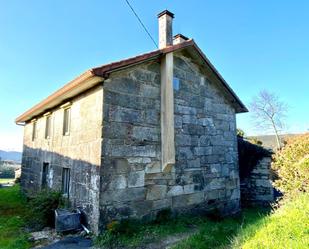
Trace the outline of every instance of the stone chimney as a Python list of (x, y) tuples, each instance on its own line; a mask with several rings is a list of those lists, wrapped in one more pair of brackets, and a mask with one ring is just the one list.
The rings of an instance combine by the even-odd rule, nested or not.
[(181, 34), (178, 34), (174, 36), (173, 39), (173, 45), (175, 45), (183, 42), (188, 40), (190, 39), (185, 36)]
[(174, 16), (174, 14), (167, 10), (165, 10), (158, 14), (159, 30), (159, 49), (161, 49), (171, 45), (173, 45), (173, 40), (172, 23)]

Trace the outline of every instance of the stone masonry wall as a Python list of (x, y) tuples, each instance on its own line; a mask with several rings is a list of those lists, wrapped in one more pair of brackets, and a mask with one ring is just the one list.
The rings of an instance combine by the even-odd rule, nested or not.
[(45, 139), (45, 130), (46, 118), (43, 116), (37, 118), (37, 138), (32, 142), (32, 123), (27, 123), (24, 128), (24, 145), (22, 163), (22, 173), (21, 182), (23, 190), (29, 194), (37, 192), (41, 189), (43, 163), (46, 162), (50, 164), (48, 180), (48, 186), (51, 188), (61, 190), (62, 182), (62, 167), (70, 168), (70, 183), (69, 200), (73, 207), (82, 207), (87, 215), (92, 229), (96, 231), (99, 218), (99, 197), (100, 175), (101, 153), (102, 131), (103, 94), (102, 85), (88, 91), (72, 100), (71, 111), (71, 115), (70, 134), (63, 136), (63, 108), (57, 108), (51, 111), (52, 122), (51, 129), (51, 135), (49, 139)]
[(136, 218), (153, 219), (159, 210), (170, 208), (176, 212), (206, 211), (214, 208), (224, 214), (239, 212), (239, 203), (240, 197), (235, 112), (217, 88), (199, 68), (185, 56), (179, 54), (174, 57), (174, 75), (179, 81), (179, 90), (174, 89), (175, 107), (175, 122), (176, 164), (170, 173), (162, 173), (160, 161), (161, 153), (160, 128), (160, 65), (156, 62), (136, 66), (110, 75), (109, 79), (104, 82), (104, 89), (103, 142), (102, 153), (100, 209), (102, 227), (112, 220), (124, 218)]
[(234, 213), (239, 211), (240, 192), (239, 187), (238, 158), (237, 145), (235, 112), (231, 105), (225, 99), (219, 89), (212, 80), (211, 76), (199, 69), (191, 59), (183, 55), (179, 54), (174, 57), (174, 77), (178, 79), (179, 83), (179, 89), (174, 89), (175, 107), (175, 129), (176, 151), (176, 184), (168, 191), (172, 192), (172, 208), (195, 209), (205, 211), (214, 208), (224, 215)]
[(142, 218), (148, 215), (155, 205), (148, 197), (151, 193), (148, 192), (148, 183), (149, 185), (148, 173), (161, 171), (160, 158), (160, 77), (160, 64), (155, 63), (143, 64), (117, 73), (113, 73), (104, 83), (103, 145), (102, 150), (102, 164), (101, 173), (102, 177), (100, 207), (101, 209), (101, 225), (103, 226), (111, 220), (116, 219), (134, 217)]
[(242, 205), (246, 206), (251, 205), (267, 205), (274, 200), (274, 190), (271, 181), (271, 157), (265, 157), (261, 159), (253, 169), (249, 176), (241, 181), (241, 197)]

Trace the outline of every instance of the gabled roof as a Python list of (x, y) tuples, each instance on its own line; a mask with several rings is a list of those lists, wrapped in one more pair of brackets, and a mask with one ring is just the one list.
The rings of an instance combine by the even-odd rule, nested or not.
[(215, 68), (196, 44), (193, 39), (190, 39), (181, 43), (164, 48), (126, 59), (96, 67), (88, 70), (62, 87), (42, 101), (15, 119), (16, 124), (22, 124), (51, 109), (63, 103), (69, 99), (87, 90), (101, 82), (108, 77), (108, 74), (114, 71), (122, 69), (127, 67), (158, 58), (167, 53), (185, 49), (189, 49), (199, 56), (202, 61), (207, 65), (218, 78), (223, 88), (230, 97), (235, 106), (236, 112), (247, 112), (247, 109), (234, 92)]

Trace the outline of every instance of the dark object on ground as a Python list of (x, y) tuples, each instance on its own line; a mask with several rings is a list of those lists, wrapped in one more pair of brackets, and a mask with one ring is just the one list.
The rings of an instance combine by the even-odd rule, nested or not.
[(64, 239), (57, 242), (41, 248), (42, 249), (88, 249), (92, 248), (92, 244), (93, 244), (91, 239), (88, 239), (80, 237), (66, 237), (68, 238), (64, 238)]
[(62, 232), (76, 230), (83, 228), (81, 226), (80, 219), (81, 213), (79, 209), (74, 210), (71, 212), (65, 209), (56, 209), (55, 212), (55, 227), (57, 232)]

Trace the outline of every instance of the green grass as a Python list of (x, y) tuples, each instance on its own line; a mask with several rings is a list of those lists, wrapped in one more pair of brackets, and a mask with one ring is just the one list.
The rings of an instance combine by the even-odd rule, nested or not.
[(242, 222), (230, 219), (225, 220), (222, 222), (212, 224), (206, 223), (201, 226), (199, 232), (191, 237), (175, 246), (174, 249), (212, 248), (255, 249), (284, 249), (289, 248), (298, 249), (309, 248), (309, 194), (303, 194), (296, 197), (292, 200), (287, 201), (279, 208), (267, 215), (265, 212), (261, 213), (257, 210), (251, 209), (244, 210), (243, 215)]
[(229, 218), (222, 220), (213, 221), (205, 217), (195, 217), (185, 216), (158, 224), (148, 224), (142, 225), (135, 231), (131, 234), (112, 234), (109, 232), (105, 232), (97, 238), (97, 244), (103, 248), (111, 248), (119, 246), (124, 246), (130, 248), (134, 248), (141, 245), (161, 240), (168, 236), (191, 232), (195, 233), (186, 240), (175, 247), (176, 249), (185, 248), (225, 248), (230, 244), (233, 237), (237, 235), (237, 231), (239, 231), (240, 227), (245, 227), (257, 223), (267, 215), (268, 211), (265, 209), (246, 209), (241, 216), (234, 218)]
[(0, 184), (2, 184), (13, 183), (15, 179), (13, 178), (0, 178)]
[(25, 249), (30, 247), (31, 245), (27, 240), (27, 235), (29, 235), (22, 230), (25, 225), (24, 216), (27, 211), (25, 198), (21, 195), (19, 185), (15, 185), (12, 187), (0, 188), (0, 249)]
[(168, 236), (172, 235), (177, 236), (184, 233), (194, 232), (195, 233), (174, 246), (173, 249), (206, 249), (210, 248), (215, 249), (265, 249), (263, 248), (271, 249), (292, 248), (298, 249), (309, 248), (309, 194), (303, 194), (281, 204), (279, 208), (273, 211), (269, 209), (256, 208), (244, 209), (240, 216), (233, 218), (228, 218), (221, 220), (211, 220), (205, 217), (182, 217), (157, 224), (131, 224), (128, 228), (124, 228), (125, 233), (112, 233), (107, 231), (97, 238), (96, 244), (102, 248), (115, 248), (123, 246), (125, 248), (134, 248), (144, 246), (148, 243), (154, 243), (164, 239)]
[(124, 225), (129, 227), (124, 229), (131, 231), (130, 232), (117, 234), (118, 233), (111, 233), (107, 231), (102, 234), (96, 238), (96, 244), (104, 248), (111, 248), (119, 246), (124, 246), (130, 248), (134, 248), (142, 244), (150, 243), (156, 241), (169, 235), (179, 234), (187, 231), (191, 228), (203, 222), (203, 220), (197, 217), (182, 217), (180, 218), (160, 223), (156, 223), (142, 224), (134, 221), (130, 221), (128, 226), (127, 224)]
[(257, 248), (278, 249), (292, 248), (297, 249), (309, 248), (309, 193), (299, 195), (293, 199), (286, 202), (278, 209), (261, 221), (261, 223), (257, 230), (253, 228), (251, 232), (245, 231), (240, 231), (242, 234), (234, 239), (234, 248), (253, 249)]
[(253, 231), (259, 228), (263, 220), (267, 215), (269, 211), (266, 209), (262, 209), (253, 208), (249, 209), (244, 209), (240, 217), (234, 218), (227, 218), (221, 221), (211, 221), (207, 220), (202, 224), (200, 226), (198, 232), (187, 239), (181, 242), (173, 248), (178, 249), (183, 249), (198, 248), (202, 249), (215, 248), (221, 249), (226, 248), (232, 248), (233, 238), (239, 236), (239, 232), (244, 232), (251, 233), (248, 231)]

